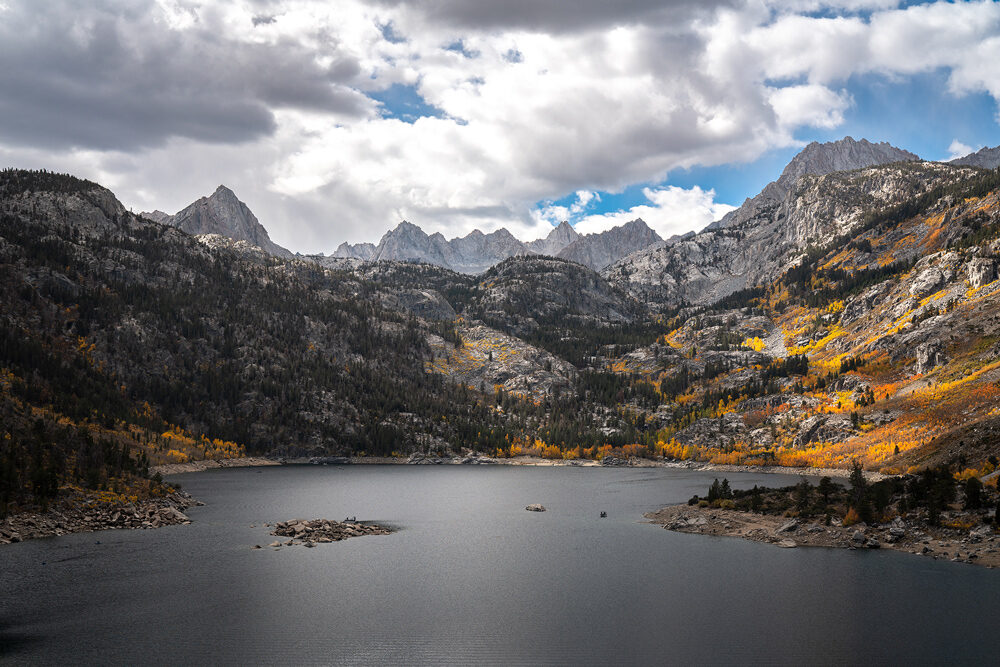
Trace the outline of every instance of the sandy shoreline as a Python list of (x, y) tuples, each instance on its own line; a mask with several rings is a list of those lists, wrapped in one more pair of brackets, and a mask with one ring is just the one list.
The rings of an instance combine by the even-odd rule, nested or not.
[(683, 504), (668, 506), (644, 516), (652, 522), (672, 531), (719, 537), (735, 537), (787, 548), (815, 546), (819, 547), (857, 549), (884, 548), (934, 559), (975, 564), (991, 568), (1000, 567), (1000, 539), (991, 529), (970, 531), (945, 528), (932, 528), (901, 522), (870, 526), (859, 524), (853, 526), (825, 525), (820, 521), (801, 521), (785, 517)]

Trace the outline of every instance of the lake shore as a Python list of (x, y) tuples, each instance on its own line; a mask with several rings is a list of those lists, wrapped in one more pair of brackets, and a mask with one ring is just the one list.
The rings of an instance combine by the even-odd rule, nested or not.
[(180, 463), (163, 464), (150, 467), (150, 474), (158, 473), (164, 476), (169, 475), (203, 471), (212, 469), (227, 468), (269, 466), (281, 465), (281, 461), (264, 457), (245, 457), (241, 458), (210, 459)]
[(684, 504), (668, 506), (645, 515), (649, 521), (671, 531), (719, 537), (735, 537), (785, 548), (804, 547), (818, 547), (856, 549), (884, 548), (933, 559), (967, 563), (993, 568), (1000, 566), (1000, 538), (988, 527), (970, 531), (911, 524), (898, 520), (890, 524), (868, 526), (861, 524), (845, 527), (838, 520), (827, 526), (821, 521), (810, 522), (779, 516)]
[(60, 499), (46, 512), (17, 512), (0, 521), (0, 544), (10, 544), (32, 539), (65, 535), (70, 533), (91, 532), (113, 529), (149, 529), (172, 525), (186, 524), (191, 522), (184, 512), (187, 508), (203, 504), (186, 493), (175, 491), (162, 498), (154, 498), (127, 503), (109, 502), (90, 496), (76, 494)]
[[(706, 472), (733, 473), (754, 473), (848, 479), (851, 470), (828, 468), (799, 468), (775, 466), (754, 466), (719, 464), (689, 461), (656, 460), (636, 458), (628, 459), (613, 459), (605, 463), (589, 459), (545, 459), (540, 457), (520, 456), (509, 458), (497, 458), (480, 455), (456, 456), (411, 455), (407, 457), (378, 457), (374, 456), (281, 458), (251, 457), (232, 459), (209, 460), (154, 466), (149, 470), (165, 475), (170, 475), (222, 468), (285, 465), (325, 464), (332, 465), (497, 465), (551, 467), (619, 467), (666, 468)], [(887, 477), (879, 472), (865, 472), (865, 477), (871, 481), (879, 481)]]

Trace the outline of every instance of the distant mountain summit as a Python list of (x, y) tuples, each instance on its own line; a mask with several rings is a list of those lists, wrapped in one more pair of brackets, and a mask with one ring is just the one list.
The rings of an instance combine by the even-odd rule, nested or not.
[(439, 233), (428, 235), (417, 225), (404, 221), (384, 235), (377, 246), (370, 244), (341, 244), (331, 256), (368, 261), (398, 261), (427, 263), (467, 274), (478, 274), (511, 257), (535, 255), (554, 256), (578, 262), (597, 270), (635, 251), (661, 239), (641, 221), (635, 221), (601, 234), (582, 236), (565, 220), (553, 228), (545, 238), (523, 243), (503, 228), (488, 234), (476, 229), (465, 236), (448, 240)]
[(989, 169), (994, 169), (1000, 166), (1000, 145), (992, 148), (986, 147), (968, 155), (950, 161), (949, 164), (964, 166), (971, 166)]
[(238, 241), (245, 241), (258, 247), (270, 254), (281, 257), (293, 257), (292, 253), (271, 241), (267, 232), (247, 206), (239, 200), (233, 191), (224, 185), (220, 185), (211, 196), (200, 198), (174, 215), (169, 215), (161, 211), (156, 211), (141, 214), (146, 218), (175, 227), (191, 235), (217, 234)]
[(811, 142), (788, 163), (777, 180), (766, 185), (758, 195), (745, 201), (743, 205), (710, 225), (707, 229), (724, 228), (738, 225), (755, 217), (765, 209), (783, 202), (800, 178), (806, 175), (817, 176), (904, 161), (919, 161), (919, 157), (911, 152), (894, 147), (886, 142), (872, 143), (864, 139), (856, 140), (849, 136), (837, 141), (824, 143)]
[(344, 242), (332, 253), (331, 257), (342, 259), (358, 259), (367, 261), (372, 259), (376, 250), (376, 246), (371, 243), (361, 243), (353, 245)]
[(555, 256), (565, 248), (581, 237), (581, 236), (567, 221), (563, 221), (544, 238), (529, 242), (525, 244), (532, 252), (541, 255)]
[(625, 224), (600, 233), (591, 234), (580, 237), (557, 254), (561, 258), (577, 262), (599, 271), (631, 254), (661, 241), (661, 237), (641, 219), (636, 219)]

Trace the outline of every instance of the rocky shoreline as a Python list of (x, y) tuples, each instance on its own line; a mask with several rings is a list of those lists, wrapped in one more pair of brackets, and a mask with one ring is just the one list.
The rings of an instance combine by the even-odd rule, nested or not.
[[(246, 457), (242, 458), (198, 461), (154, 466), (149, 470), (165, 475), (180, 474), (222, 468), (288, 465), (498, 465), (552, 467), (630, 467), (645, 468), (656, 467), (709, 472), (732, 472), (840, 478), (846, 479), (850, 473), (848, 469), (815, 468), (799, 468), (776, 466), (757, 466), (718, 464), (704, 462), (657, 459), (606, 457), (600, 461), (589, 459), (547, 459), (529, 456), (519, 456), (511, 458), (499, 458), (473, 453), (460, 455), (454, 454), (435, 455), (417, 452), (406, 457), (317, 456), (289, 458)], [(876, 472), (865, 472), (865, 477), (871, 481), (879, 481), (887, 476)]]
[(263, 457), (244, 457), (241, 458), (211, 459), (181, 463), (163, 464), (150, 467), (150, 474), (158, 473), (164, 476), (169, 475), (203, 471), (211, 469), (268, 466), (281, 465), (281, 461)]
[(0, 544), (9, 544), (31, 539), (110, 529), (148, 529), (171, 525), (189, 524), (190, 520), (184, 512), (189, 507), (203, 505), (185, 493), (175, 491), (164, 497), (129, 503), (108, 502), (92, 498), (66, 498), (59, 501), (56, 506), (46, 512), (21, 512), (11, 515), (0, 521)]
[(805, 522), (785, 517), (685, 504), (670, 506), (644, 516), (652, 522), (672, 531), (723, 537), (736, 537), (786, 548), (813, 546), (833, 548), (858, 549), (884, 548), (931, 558), (979, 565), (991, 568), (1000, 567), (1000, 538), (990, 526), (980, 526), (971, 530), (948, 528), (933, 528), (922, 524), (908, 523), (898, 517), (888, 524), (867, 526), (862, 523), (846, 527), (836, 518), (828, 526), (821, 522)]

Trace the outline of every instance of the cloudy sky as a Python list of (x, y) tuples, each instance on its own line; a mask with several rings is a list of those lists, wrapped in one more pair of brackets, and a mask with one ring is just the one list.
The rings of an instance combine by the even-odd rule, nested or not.
[(342, 241), (374, 241), (403, 218), (449, 237), (504, 226), (526, 240), (542, 236), (562, 218), (591, 233), (640, 216), (664, 236), (701, 227), (760, 190), (805, 143), (851, 136), (885, 141), (938, 161), (1000, 142), (1000, 4), (992, 2), (901, 3), (883, 0), (339, 0), (335, 2), (308, 0), (0, 0), (0, 165), (68, 171), (104, 183), (135, 211), (157, 208), (172, 213), (224, 182), (248, 204), (279, 244), (301, 252), (331, 251)]

